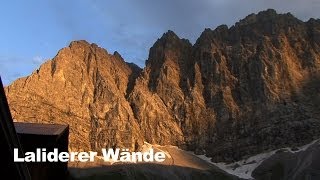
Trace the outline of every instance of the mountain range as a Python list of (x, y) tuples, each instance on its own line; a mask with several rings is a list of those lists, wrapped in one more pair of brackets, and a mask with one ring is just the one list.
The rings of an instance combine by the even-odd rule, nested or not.
[(152, 45), (144, 69), (125, 61), (118, 52), (111, 53), (95, 44), (82, 40), (71, 42), (69, 46), (61, 49), (53, 59), (47, 61), (29, 76), (17, 79), (5, 89), (14, 121), (70, 124), (70, 138), (69, 149), (76, 151), (99, 151), (103, 148), (116, 147), (124, 147), (139, 151), (144, 142), (162, 145), (174, 145), (186, 150), (193, 151), (197, 154), (206, 154), (215, 162), (234, 162), (259, 153), (280, 148), (304, 145), (320, 137), (320, 19), (311, 19), (305, 22), (295, 18), (291, 13), (280, 14), (270, 9), (259, 13), (249, 15), (232, 26), (221, 25), (215, 29), (205, 29), (194, 44), (177, 36), (172, 30), (167, 32)]

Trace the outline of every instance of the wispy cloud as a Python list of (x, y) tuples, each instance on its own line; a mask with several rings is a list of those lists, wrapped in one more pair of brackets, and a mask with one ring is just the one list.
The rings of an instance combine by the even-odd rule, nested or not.
[[(118, 0), (114, 2), (98, 0), (91, 1), (91, 5), (100, 12), (100, 15), (104, 17), (105, 21), (112, 21), (113, 19), (116, 21), (113, 27), (116, 32), (123, 38), (118, 40), (122, 40), (131, 41), (127, 40), (134, 37), (133, 35), (138, 33), (135, 31), (142, 32), (143, 39), (153, 38), (155, 34), (159, 36), (161, 31), (163, 32), (169, 29), (173, 30), (181, 36), (190, 39), (193, 43), (201, 32), (207, 27), (214, 28), (222, 24), (232, 25), (240, 19), (245, 17), (246, 15), (270, 8), (276, 9), (278, 12), (282, 13), (291, 12), (299, 18), (306, 20), (311, 17), (320, 18), (320, 11), (316, 10), (320, 8), (320, 0), (307, 0), (303, 1), (299, 0), (240, 0), (167, 0), (156, 1), (144, 0), (129, 1), (127, 0)], [(126, 9), (121, 13), (118, 11), (123, 9)], [(152, 37), (148, 35), (152, 33)]]
[[(206, 0), (163, 0), (159, 1), (141, 0), (85, 0), (81, 1), (75, 0), (66, 1), (60, 0), (55, 1), (27, 2), (21, 2), (19, 7), (13, 4), (9, 7), (15, 7), (8, 11), (0, 11), (6, 13), (2, 16), (4, 23), (2, 31), (7, 29), (7, 33), (2, 33), (1, 39), (3, 39), (0, 54), (0, 72), (7, 84), (18, 77), (29, 74), (39, 66), (44, 61), (44, 57), (48, 57), (52, 58), (53, 54), (72, 40), (84, 39), (96, 43), (105, 48), (110, 52), (117, 51), (123, 56), (125, 60), (144, 66), (144, 60), (147, 59), (149, 49), (156, 40), (158, 38), (169, 29), (175, 31), (180, 37), (188, 39), (194, 43), (201, 33), (206, 28), (214, 28), (222, 24), (226, 24), (230, 26), (250, 13), (255, 13), (270, 8), (274, 8), (280, 13), (290, 12), (302, 20), (306, 20), (312, 17), (316, 18), (320, 18), (320, 0)], [(6, 36), (9, 32), (12, 36)], [(45, 44), (37, 42), (46, 42)], [(1, 54), (7, 55), (2, 57)]]
[(4, 84), (4, 85), (8, 85), (18, 78), (29, 75), (29, 74), (37, 68), (38, 68), (41, 63), (43, 63), (43, 58), (40, 57), (42, 56), (35, 56), (33, 59), (14, 56), (8, 56), (0, 55), (0, 75)]
[(33, 63), (38, 65), (39, 64), (43, 63), (45, 60), (42, 56), (36, 56), (34, 57), (33, 57), (32, 61)]

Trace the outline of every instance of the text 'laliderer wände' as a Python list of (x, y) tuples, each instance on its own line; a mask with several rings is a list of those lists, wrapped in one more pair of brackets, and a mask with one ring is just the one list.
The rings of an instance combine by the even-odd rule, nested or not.
[[(18, 153), (20, 149), (14, 148), (14, 162), (72, 162), (76, 161), (83, 162), (93, 162), (98, 154), (97, 152), (58, 152), (57, 148), (53, 149), (51, 152), (47, 152), (45, 148), (37, 148), (35, 152), (25, 152), (24, 155)], [(107, 149), (103, 148), (101, 151), (103, 156), (104, 161), (109, 162), (109, 161), (116, 162), (161, 162), (165, 161), (166, 156), (164, 152), (155, 152), (152, 148), (147, 151), (143, 152), (129, 152), (128, 149), (122, 149), (118, 148), (114, 149), (111, 148)]]

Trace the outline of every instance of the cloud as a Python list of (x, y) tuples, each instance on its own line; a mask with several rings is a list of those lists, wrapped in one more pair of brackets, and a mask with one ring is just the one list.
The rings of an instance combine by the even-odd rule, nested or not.
[(3, 84), (6, 85), (16, 78), (22, 76), (16, 71), (14, 71), (13, 67), (18, 63), (20, 62), (20, 59), (15, 57), (1, 56), (0, 54), (0, 74)]
[[(249, 14), (254, 13), (270, 8), (276, 9), (280, 13), (290, 12), (297, 17), (303, 20), (307, 20), (312, 17), (316, 18), (320, 18), (320, 0), (214, 0), (163, 0), (159, 1), (141, 0), (81, 0), (83, 1), (74, 0), (66, 1), (60, 0), (54, 1), (43, 1), (41, 8), (48, 16), (53, 17), (54, 22), (50, 21), (44, 26), (43, 31), (49, 30), (45, 36), (54, 37), (54, 43), (52, 39), (48, 43), (55, 44), (57, 49), (61, 46), (66, 45), (72, 40), (84, 39), (96, 43), (105, 48), (111, 53), (116, 50), (123, 56), (126, 61), (133, 62), (141, 66), (144, 66), (143, 60), (147, 59), (149, 49), (157, 39), (165, 32), (170, 29), (177, 33), (180, 37), (189, 39), (193, 44), (204, 29), (209, 28), (213, 29), (222, 24), (232, 25)], [(10, 79), (17, 77), (17, 74), (25, 75), (35, 69), (44, 59), (40, 56), (36, 56), (32, 57), (32, 54), (38, 53), (40, 47), (31, 47), (34, 49), (29, 58), (15, 58), (16, 52), (10, 57), (0, 59), (0, 73)], [(39, 8), (37, 3), (31, 6), (30, 13)], [(24, 47), (28, 47), (30, 42), (25, 40)], [(41, 52), (43, 56), (48, 57), (53, 56), (48, 54)], [(21, 56), (27, 56), (24, 54), (17, 54)], [(11, 59), (17, 59), (16, 63)], [(11, 42), (17, 44), (21, 42)], [(32, 38), (41, 38), (36, 36)]]
[[(115, 28), (121, 35), (124, 30), (126, 31), (124, 38), (130, 38), (130, 34), (138, 33), (134, 31), (142, 29), (142, 32), (146, 32), (146, 38), (150, 38), (149, 31), (156, 33), (160, 37), (159, 30), (164, 31), (169, 29), (173, 30), (178, 34), (194, 42), (201, 32), (207, 27), (215, 28), (217, 26), (221, 24), (233, 25), (235, 22), (249, 14), (270, 8), (273, 8), (280, 12), (290, 12), (302, 19), (305, 20), (311, 17), (320, 17), (320, 4), (319, 0), (308, 0), (304, 1), (298, 0), (216, 0), (163, 0), (159, 1), (141, 0), (130, 1), (126, 0), (119, 0), (115, 3), (105, 2), (100, 0), (91, 1), (95, 8), (99, 10), (106, 20), (111, 19), (115, 19), (118, 24)], [(110, 8), (110, 4), (112, 4), (112, 8)]]
[(12, 82), (18, 78), (29, 75), (29, 74), (37, 68), (44, 61), (39, 61), (44, 59), (39, 56), (36, 56), (32, 59), (15, 56), (10, 56), (0, 55), (0, 75), (2, 79), (4, 85), (8, 85)]
[(117, 51), (124, 55), (124, 59), (132, 59), (137, 56), (141, 59), (147, 59), (148, 50), (152, 45), (156, 39), (169, 29), (174, 31), (181, 37), (188, 39), (194, 43), (201, 33), (206, 28), (214, 28), (222, 24), (232, 25), (249, 14), (270, 8), (274, 8), (279, 12), (290, 12), (302, 19), (305, 20), (311, 17), (320, 17), (320, 5), (319, 0), (307, 0), (303, 1), (299, 0), (204, 0), (163, 0), (159, 1), (141, 0), (112, 0), (108, 1), (100, 0), (92, 0), (80, 1), (74, 0), (67, 3), (64, 1), (50, 1), (51, 5), (61, 25), (68, 31), (74, 39), (92, 39), (97, 43), (112, 51)]
[(32, 61), (33, 63), (38, 65), (44, 62), (46, 60), (42, 57), (40, 56), (36, 56), (34, 57), (33, 57)]
[(193, 44), (205, 28), (214, 28), (222, 24), (232, 25), (236, 22), (250, 14), (271, 8), (275, 9), (280, 13), (285, 13), (290, 12), (302, 20), (306, 20), (312, 17), (320, 18), (320, 0), (308, 0), (304, 1), (298, 0), (210, 0), (163, 0), (159, 1), (141, 0), (137, 0), (133, 1), (129, 0), (105, 1), (101, 0), (94, 0), (89, 2), (89, 7), (91, 7), (107, 26), (105, 32), (110, 33), (105, 36), (110, 38), (112, 42), (107, 43), (107, 48), (111, 48), (115, 47), (120, 49), (114, 49), (125, 55), (124, 56), (125, 59), (132, 59), (138, 56), (141, 59), (147, 59), (148, 50), (156, 40), (163, 33), (170, 29), (177, 33), (180, 37), (189, 39)]

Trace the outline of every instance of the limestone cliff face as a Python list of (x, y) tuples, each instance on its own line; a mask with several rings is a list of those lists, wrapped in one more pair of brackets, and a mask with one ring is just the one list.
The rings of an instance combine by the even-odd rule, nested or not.
[(314, 91), (316, 87), (314, 81), (318, 81), (318, 75), (320, 58), (319, 41), (316, 37), (319, 35), (320, 20), (311, 20), (303, 22), (295, 18), (290, 14), (278, 15), (274, 10), (268, 10), (255, 15), (250, 15), (229, 29), (225, 26), (221, 26), (214, 30), (205, 30), (194, 46), (194, 62), (199, 65), (204, 87), (203, 94), (207, 108), (214, 110), (216, 117), (216, 123), (214, 127), (212, 139), (208, 143), (208, 154), (211, 154), (216, 161), (237, 159), (249, 153), (253, 154), (278, 147), (310, 142), (314, 138), (319, 135), (320, 124), (318, 110), (319, 100), (309, 98), (313, 97), (319, 97), (319, 92)]
[(117, 146), (135, 148), (140, 144), (142, 144), (144, 139), (139, 132), (139, 127), (131, 109), (130, 105), (126, 100), (127, 87), (130, 83), (130, 76), (134, 73), (132, 70), (117, 53), (113, 55), (108, 54), (107, 51), (94, 44), (90, 44), (85, 41), (76, 41), (71, 43), (69, 47), (64, 48), (58, 52), (55, 58), (46, 62), (37, 70), (27, 77), (19, 79), (6, 88), (8, 99), (13, 117), (18, 121), (38, 122), (47, 123), (60, 123), (69, 124), (71, 129), (70, 134), (70, 148), (80, 150), (98, 150), (105, 147), (112, 147)]
[(171, 31), (166, 32), (151, 48), (146, 67), (142, 70), (133, 64), (127, 64), (117, 52), (112, 55), (96, 45), (81, 41), (72, 42), (69, 47), (60, 50), (56, 57), (44, 64), (30, 76), (19, 79), (5, 89), (7, 94), (13, 117), (19, 121), (58, 123), (68, 123), (71, 127), (70, 149), (98, 149), (102, 147), (129, 147), (137, 150), (144, 140), (152, 143), (177, 145), (200, 153), (204, 152), (213, 157), (213, 161), (228, 161), (237, 160), (247, 155), (282, 147), (304, 144), (320, 136), (320, 97), (319, 93), (320, 47), (320, 21), (313, 19), (303, 22), (288, 14), (278, 14), (272, 9), (255, 14), (251, 14), (230, 28), (224, 25), (218, 27), (214, 30), (206, 29), (193, 46), (188, 40), (181, 39)]

